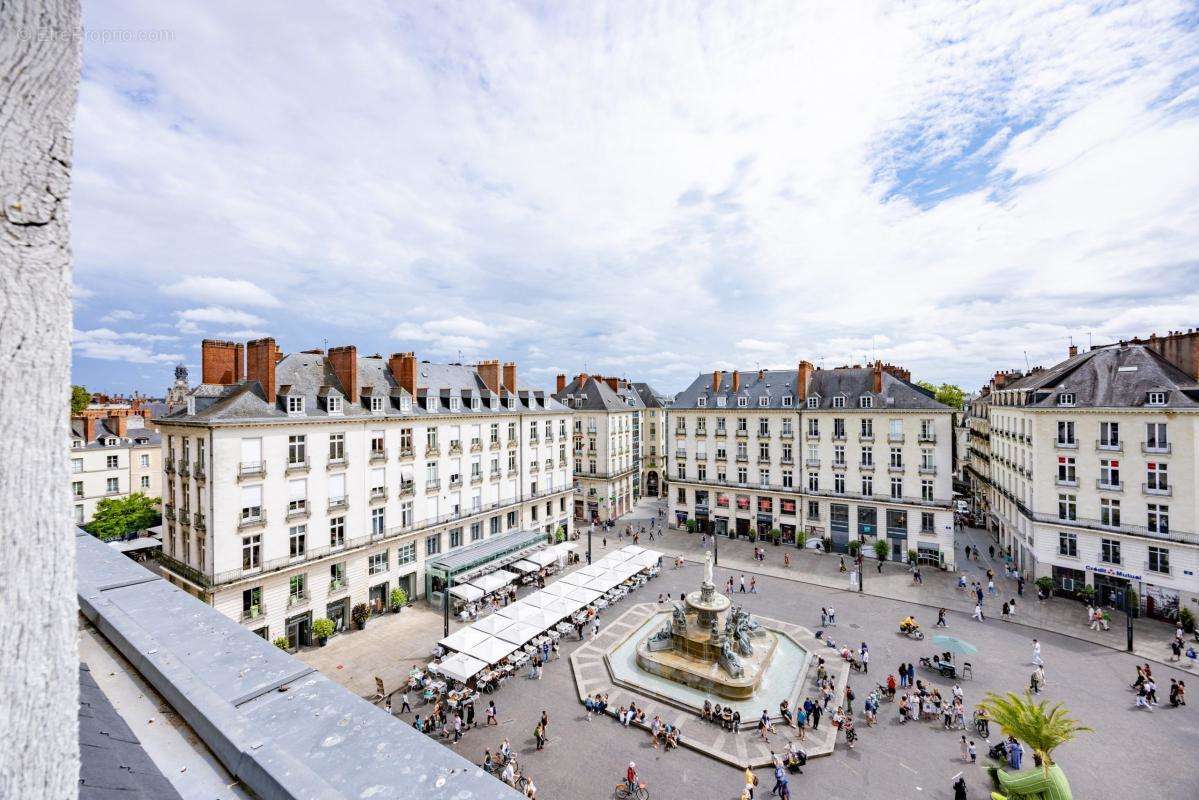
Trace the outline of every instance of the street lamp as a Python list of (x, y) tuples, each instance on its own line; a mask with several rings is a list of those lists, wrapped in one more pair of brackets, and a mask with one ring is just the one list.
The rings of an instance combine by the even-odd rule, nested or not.
[(594, 523), (592, 523), (588, 526), (587, 539), (587, 562), (590, 566), (592, 562), (592, 535), (594, 527)]
[(1125, 590), (1124, 595), (1124, 600), (1126, 615), (1127, 652), (1133, 652), (1134, 642), (1133, 605), (1131, 590)]

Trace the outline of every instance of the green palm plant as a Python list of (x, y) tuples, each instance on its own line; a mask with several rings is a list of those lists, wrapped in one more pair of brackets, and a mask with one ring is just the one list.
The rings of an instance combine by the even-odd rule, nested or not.
[(1046, 772), (1053, 762), (1052, 753), (1055, 748), (1075, 738), (1078, 734), (1094, 730), (1073, 719), (1061, 703), (1057, 703), (1050, 707), (1048, 701), (1035, 702), (1028, 691), (1022, 696), (1009, 692), (1004, 697), (990, 692), (980, 704), (1004, 733), (1028, 744), (1037, 760)]

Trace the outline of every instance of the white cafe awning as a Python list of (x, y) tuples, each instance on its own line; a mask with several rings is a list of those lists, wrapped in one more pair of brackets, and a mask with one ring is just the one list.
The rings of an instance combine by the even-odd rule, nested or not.
[(618, 550), (606, 555), (603, 560), (615, 562), (623, 562), (635, 555), (632, 553), (626, 552), (623, 550)]
[(522, 645), (540, 635), (544, 629), (534, 625), (518, 622), (517, 622), (496, 634), (496, 638), (512, 643), (517, 646)]
[(541, 568), (538, 564), (526, 559), (522, 559), (505, 567), (510, 570), (514, 570), (523, 573), (529, 573), (536, 572)]
[(558, 596), (567, 596), (575, 586), (574, 584), (566, 583), (558, 581), (550, 584), (542, 591), (547, 594)]
[(477, 587), (486, 593), (494, 592), (508, 585), (517, 580), (519, 576), (511, 572), (504, 570), (496, 570), (496, 571), (471, 580), (470, 584)]
[(622, 548), (621, 547), (621, 551), (635, 555), (643, 552), (647, 549), (636, 545), (629, 545)]
[(513, 620), (493, 614), (479, 620), (470, 627), (473, 629), (489, 635), (493, 635), (514, 623)]
[(475, 601), (480, 599), (484, 596), (484, 592), (476, 587), (468, 584), (461, 585), (452, 587), (448, 590), (450, 594), (467, 601)]
[(584, 585), (591, 577), (587, 575), (582, 575), (577, 571), (568, 574), (560, 578), (556, 583), (561, 584), (580, 586)]
[(558, 556), (556, 552), (551, 549), (546, 549), (529, 554), (526, 559), (538, 564), (543, 567), (553, 564), (558, 560)]
[(656, 566), (662, 554), (656, 551), (651, 550), (637, 555), (631, 561), (631, 563), (639, 563), (644, 567), (651, 567)]
[(519, 601), (525, 605), (537, 608), (542, 608), (549, 604), (554, 599), (555, 595), (549, 593), (544, 591), (537, 591)]
[(459, 630), (440, 640), (439, 644), (448, 649), (459, 651), (468, 651), (473, 646), (488, 638), (487, 634), (476, 630), (470, 627), (459, 629)]
[(506, 641), (495, 636), (489, 636), (477, 644), (461, 651), (490, 665), (497, 663), (517, 649), (519, 645)]
[(546, 612), (557, 615), (561, 618), (568, 616), (587, 604), (581, 601), (575, 600), (565, 597), (556, 597), (551, 604), (543, 608)]
[(568, 595), (568, 599), (576, 600), (585, 604), (589, 604), (593, 602), (601, 596), (602, 592), (597, 591), (581, 587), (578, 587)]
[(438, 671), (445, 677), (462, 682), (466, 681), (488, 666), (486, 662), (477, 658), (459, 652), (443, 660), (438, 666)]

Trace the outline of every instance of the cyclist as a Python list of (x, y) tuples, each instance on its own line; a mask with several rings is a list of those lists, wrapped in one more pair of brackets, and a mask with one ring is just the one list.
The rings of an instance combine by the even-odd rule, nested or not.
[(634, 762), (630, 762), (626, 772), (626, 782), (629, 793), (632, 794), (636, 791), (637, 785), (637, 774), (636, 767)]

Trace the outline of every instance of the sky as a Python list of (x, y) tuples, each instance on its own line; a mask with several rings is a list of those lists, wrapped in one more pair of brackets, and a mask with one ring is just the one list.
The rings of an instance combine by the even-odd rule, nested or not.
[(1199, 10), (1190, 2), (763, 2), (356, 3), (86, 2), (83, 72), (76, 125), (71, 212), (75, 261), (74, 380), (96, 391), (163, 394), (179, 362), (198, 380), (200, 339), (275, 337), (284, 352), (354, 343), (360, 354), (412, 351), (432, 361), (515, 360), (522, 385), (549, 388), (558, 372), (624, 375), (672, 394), (712, 369), (792, 368), (803, 358), (828, 368), (877, 358), (909, 368), (914, 377), (976, 389), (996, 370), (1059, 362), (1068, 348), (1199, 325)]

